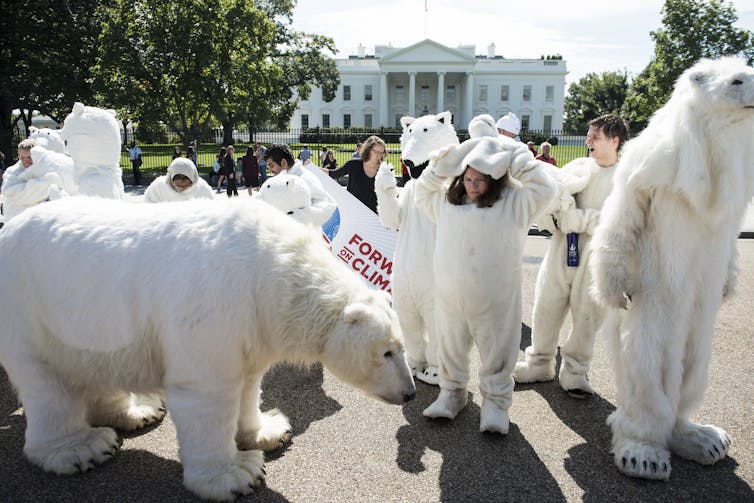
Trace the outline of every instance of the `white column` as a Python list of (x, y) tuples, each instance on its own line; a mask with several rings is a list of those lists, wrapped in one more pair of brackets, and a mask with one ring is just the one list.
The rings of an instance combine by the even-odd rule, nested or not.
[(408, 94), (409, 98), (408, 107), (408, 116), (416, 117), (415, 106), (416, 108), (415, 101), (416, 73), (417, 72), (409, 72), (409, 85)]
[(464, 109), (464, 123), (461, 128), (466, 128), (473, 117), (473, 106), (474, 82), (473, 73), (469, 72), (467, 75), (465, 88)]
[(388, 95), (387, 76), (387, 72), (380, 72), (380, 105), (379, 122), (379, 126), (384, 127), (388, 126), (387, 120), (388, 108)]
[(438, 72), (437, 101), (437, 108), (436, 113), (440, 113), (444, 111), (444, 80), (445, 72)]

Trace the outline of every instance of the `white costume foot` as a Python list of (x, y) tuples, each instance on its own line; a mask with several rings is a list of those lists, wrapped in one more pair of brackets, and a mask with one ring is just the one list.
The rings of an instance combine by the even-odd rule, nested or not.
[(555, 378), (555, 363), (554, 359), (535, 362), (528, 360), (517, 362), (514, 369), (513, 376), (516, 383), (526, 383), (550, 381)]
[(574, 374), (568, 371), (564, 364), (561, 368), (559, 376), (560, 386), (571, 396), (575, 398), (584, 398), (588, 395), (594, 393), (594, 389), (589, 382), (586, 375), (582, 374)]
[(407, 357), (407, 362), (409, 366), (412, 376), (416, 377), (425, 367), (425, 363), (414, 359), (408, 356)]
[(467, 390), (464, 388), (452, 390), (441, 389), (438, 398), (422, 412), (425, 417), (453, 419), (465, 406), (467, 402)]
[(184, 466), (184, 485), (203, 498), (216, 500), (227, 501), (235, 500), (239, 495), (248, 495), (263, 485), (265, 476), (263, 467), (265, 458), (260, 450), (239, 451), (231, 462), (212, 462), (205, 465), (194, 465), (190, 467)]
[(41, 467), (46, 471), (64, 475), (86, 472), (111, 458), (121, 445), (121, 441), (115, 431), (107, 426), (97, 428), (90, 428), (67, 437), (40, 445), (26, 445), (23, 450), (28, 459)]
[(503, 435), (507, 435), (509, 431), (509, 426), (510, 424), (508, 412), (499, 408), (495, 403), (487, 399), (483, 399), (480, 415), (480, 432), (499, 433)]
[(662, 480), (667, 480), (671, 474), (670, 451), (656, 444), (631, 440), (614, 441), (613, 452), (616, 465), (621, 472), (629, 476), (647, 479)]
[(671, 451), (681, 457), (705, 465), (711, 465), (724, 458), (731, 443), (731, 439), (725, 431), (712, 425), (701, 425), (688, 421), (682, 421), (677, 424), (673, 432), (670, 442)]
[(418, 380), (431, 385), (439, 385), (439, 368), (432, 366), (427, 366), (422, 370), (416, 373), (415, 376)]
[(260, 414), (260, 421), (261, 425), (258, 430), (248, 431), (239, 431), (236, 436), (236, 442), (239, 450), (244, 450), (259, 449), (265, 451), (273, 451), (282, 447), (290, 441), (292, 435), (292, 431), (290, 423), (287, 417), (276, 408)]

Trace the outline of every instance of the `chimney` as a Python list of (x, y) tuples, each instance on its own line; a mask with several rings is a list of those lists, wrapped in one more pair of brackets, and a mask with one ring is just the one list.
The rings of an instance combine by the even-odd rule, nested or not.
[(363, 59), (365, 56), (365, 46), (364, 46), (360, 43), (358, 47), (358, 57)]
[(493, 41), (488, 47), (488, 53), (487, 55), (488, 59), (494, 59), (495, 57), (495, 44)]

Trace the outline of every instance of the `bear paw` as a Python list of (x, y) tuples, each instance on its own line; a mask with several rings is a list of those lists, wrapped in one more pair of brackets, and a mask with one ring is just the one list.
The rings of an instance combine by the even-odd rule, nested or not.
[(508, 412), (498, 407), (495, 403), (488, 399), (484, 399), (482, 405), (480, 416), (480, 432), (498, 433), (504, 435), (508, 435), (510, 422)]
[(590, 394), (594, 394), (594, 390), (592, 386), (589, 382), (586, 375), (582, 374), (577, 374), (570, 372), (565, 364), (562, 364), (559, 376), (560, 385), (571, 397), (578, 398), (584, 398)]
[(423, 416), (434, 418), (443, 418), (452, 419), (465, 407), (468, 398), (466, 388), (450, 390), (441, 389), (439, 396), (432, 404), (423, 411)]
[(670, 448), (672, 452), (681, 457), (705, 465), (711, 465), (724, 458), (727, 454), (728, 449), (731, 444), (731, 440), (728, 434), (723, 429), (710, 425), (701, 425), (688, 421), (684, 421), (675, 426), (670, 442)]
[(658, 480), (667, 480), (671, 474), (670, 453), (667, 449), (655, 444), (631, 440), (620, 441), (613, 449), (614, 460), (619, 471), (629, 476), (640, 478)]
[(105, 427), (91, 428), (61, 439), (36, 446), (27, 444), (23, 449), (28, 459), (46, 471), (63, 475), (67, 475), (86, 472), (111, 458), (120, 447), (122, 443), (117, 434), (112, 428)]
[(555, 361), (552, 359), (539, 362), (530, 361), (528, 360), (516, 363), (513, 374), (514, 381), (517, 383), (526, 383), (552, 381), (555, 377)]
[(259, 430), (249, 431), (239, 431), (236, 436), (236, 442), (239, 449), (242, 450), (259, 449), (265, 451), (272, 451), (281, 448), (291, 441), (292, 433), (292, 429), (288, 418), (277, 409), (273, 409), (267, 412), (261, 413), (260, 421), (261, 425)]
[(264, 460), (263, 454), (260, 450), (239, 451), (231, 462), (223, 463), (213, 462), (203, 466), (195, 466), (190, 469), (184, 466), (184, 485), (190, 490), (202, 498), (223, 501), (231, 501), (240, 496), (245, 496), (262, 487), (265, 481)]
[(415, 375), (416, 379), (428, 384), (438, 386), (440, 381), (439, 375), (439, 371), (438, 367), (432, 366), (426, 366), (423, 370), (419, 370)]

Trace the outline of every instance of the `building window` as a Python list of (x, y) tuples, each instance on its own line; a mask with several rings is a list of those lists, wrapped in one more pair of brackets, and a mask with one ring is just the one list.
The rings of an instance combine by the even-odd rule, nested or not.
[(531, 96), (532, 86), (530, 85), (526, 85), (528, 86), (524, 86), (523, 91), (523, 97), (522, 95), (523, 102), (530, 102), (531, 100)]
[(405, 99), (405, 93), (404, 86), (402, 85), (397, 85), (396, 88), (396, 99), (397, 101), (401, 101)]
[(350, 101), (351, 99), (351, 86), (349, 85), (344, 85), (343, 88), (343, 100), (346, 101)]
[(420, 89), (420, 104), (422, 104), (426, 105), (428, 101), (429, 97), (429, 86), (424, 86), (423, 84)]
[(554, 97), (554, 86), (546, 86), (545, 99), (546, 102), (552, 102)]
[(480, 85), (479, 88), (479, 97), (478, 101), (482, 102), (486, 102), (487, 100), (488, 86), (486, 85)]
[(364, 90), (364, 100), (367, 101), (372, 101), (373, 98), (372, 85), (365, 85)]
[(309, 128), (309, 118), (308, 114), (302, 114), (301, 117), (301, 127), (302, 129), (306, 129)]
[(343, 127), (346, 128), (346, 129), (351, 127), (351, 114), (344, 114), (343, 117)]
[(550, 133), (549, 132), (552, 128), (552, 116), (550, 115), (545, 115), (544, 117), (544, 121), (543, 128), (546, 133)]
[(446, 92), (445, 101), (449, 103), (455, 103), (456, 95), (456, 89), (454, 85), (451, 85), (446, 87)]
[(368, 128), (369, 128), (373, 127), (372, 118), (372, 114), (365, 114), (364, 117), (364, 126)]
[(395, 115), (395, 127), (402, 128), (400, 121), (401, 117), (402, 117), (406, 114), (403, 114), (399, 113)]
[(529, 128), (530, 116), (527, 114), (523, 114), (521, 117), (521, 129), (524, 130), (528, 130)]
[(325, 128), (329, 128), (330, 126), (330, 115), (328, 114), (323, 114), (322, 117), (322, 127)]
[(500, 98), (501, 102), (508, 102), (509, 100), (509, 85), (501, 85), (500, 94)]

